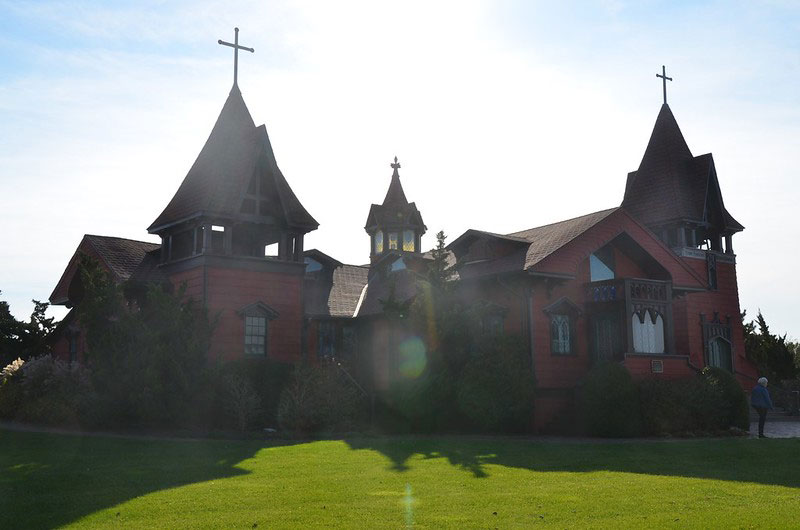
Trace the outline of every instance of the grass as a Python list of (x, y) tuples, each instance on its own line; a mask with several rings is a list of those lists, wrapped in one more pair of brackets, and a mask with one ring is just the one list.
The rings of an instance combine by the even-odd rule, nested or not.
[(670, 442), (583, 443), (571, 442), (535, 442), (513, 439), (427, 438), (361, 438), (349, 440), (267, 444), (243, 441), (169, 441), (12, 432), (0, 430), (0, 528), (41, 528), (67, 525), (86, 528), (147, 527), (192, 528), (267, 528), (327, 526), (351, 528), (462, 527), (502, 528), (539, 526), (572, 527), (784, 527), (796, 525), (800, 517), (800, 440), (717, 439)]

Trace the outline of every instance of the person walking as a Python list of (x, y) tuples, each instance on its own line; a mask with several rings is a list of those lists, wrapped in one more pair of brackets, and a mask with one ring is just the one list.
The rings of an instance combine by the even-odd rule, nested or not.
[(768, 381), (766, 377), (762, 377), (758, 379), (757, 384), (751, 391), (751, 405), (759, 413), (759, 424), (758, 428), (759, 432), (759, 438), (767, 438), (764, 434), (764, 429), (767, 413), (767, 411), (773, 409), (773, 405), (767, 387)]

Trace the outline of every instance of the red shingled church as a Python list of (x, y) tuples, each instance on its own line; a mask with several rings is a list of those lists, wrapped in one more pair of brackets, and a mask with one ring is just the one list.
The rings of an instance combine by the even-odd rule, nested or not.
[[(728, 368), (746, 388), (758, 374), (745, 356), (732, 237), (743, 228), (725, 208), (712, 155), (692, 156), (669, 106), (663, 103), (639, 168), (629, 174), (621, 206), (507, 235), (469, 229), (448, 245), (461, 283), (475, 297), (499, 308), (492, 326), (501, 331), (525, 337), (536, 381), (535, 426), (543, 427), (574, 399), (574, 390), (595, 361), (606, 359), (623, 362), (635, 376), (685, 377), (709, 365)], [(208, 357), (230, 359), (259, 355), (287, 362), (332, 357), (367, 359), (372, 388), (385, 389), (397, 374), (395, 346), (381, 316), (390, 288), (400, 300), (415, 296), (415, 279), (430, 257), (423, 252), (421, 239), (427, 230), (418, 207), (404, 196), (396, 159), (384, 202), (370, 206), (365, 228), (371, 243), (369, 265), (346, 265), (318, 250), (304, 250), (304, 235), (320, 226), (296, 197), (278, 166), (264, 125), (256, 126), (235, 82), (209, 137), (175, 195), (147, 230), (161, 238), (161, 244), (86, 234), (50, 297), (50, 303), (72, 307), (80, 295), (76, 272), (79, 252), (93, 256), (118, 282), (187, 284), (186, 294), (202, 302), (219, 319)], [(65, 318), (55, 352), (64, 359), (81, 360), (84, 346), (74, 309)]]

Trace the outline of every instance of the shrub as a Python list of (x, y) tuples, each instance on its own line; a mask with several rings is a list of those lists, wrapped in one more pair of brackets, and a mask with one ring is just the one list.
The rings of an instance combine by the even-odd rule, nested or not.
[(521, 340), (513, 336), (493, 336), (482, 338), (477, 345), (476, 352), (465, 366), (457, 384), (457, 400), (461, 413), (469, 420), (472, 427), (481, 431), (504, 432), (522, 432), (528, 429), (532, 411), (534, 385), (525, 348)]
[(588, 434), (605, 437), (626, 437), (635, 436), (640, 433), (640, 414), (638, 389), (627, 369), (618, 363), (605, 362), (595, 365), (590, 371), (582, 389), (579, 402), (584, 425)]
[(732, 373), (717, 367), (707, 367), (702, 370), (700, 377), (709, 391), (710, 396), (714, 396), (713, 402), (719, 407), (714, 413), (715, 421), (709, 421), (713, 426), (722, 428), (735, 427), (744, 430), (749, 430), (749, 408), (746, 394)]
[[(211, 377), (215, 397), (212, 404), (213, 423), (216, 428), (227, 429), (241, 429), (239, 413), (232, 409), (232, 392), (238, 392), (231, 387), (245, 385), (251, 389), (257, 399), (252, 400), (253, 409), (246, 422), (248, 428), (278, 427), (277, 412), (281, 394), (291, 376), (293, 365), (274, 361), (264, 358), (246, 358), (226, 362), (211, 369)], [(241, 395), (236, 399), (244, 399), (245, 395)]]
[(25, 363), (21, 358), (17, 358), (16, 360), (5, 366), (0, 375), (0, 419), (14, 420), (18, 410), (22, 403), (23, 394), (22, 391), (22, 368)]
[(240, 432), (245, 432), (259, 413), (261, 408), (261, 398), (256, 392), (248, 379), (241, 375), (237, 374), (228, 374), (224, 379), (225, 394), (224, 399), (225, 407), (234, 417)]
[(81, 415), (87, 408), (93, 397), (93, 391), (87, 369), (76, 363), (69, 363), (56, 359), (48, 354), (31, 359), (21, 367), (22, 376), (18, 386), (18, 396), (19, 402), (14, 415), (16, 420), (52, 425), (62, 425), (75, 426), (81, 423)]
[(646, 379), (638, 382), (643, 433), (651, 435), (681, 434), (703, 432), (719, 429), (721, 425), (720, 419), (721, 398), (697, 376), (680, 380)]
[(454, 387), (451, 373), (435, 352), (429, 354), (425, 369), (417, 377), (405, 377), (394, 380), (387, 391), (381, 395), (380, 419), (383, 427), (391, 431), (423, 433), (438, 432), (452, 428), (460, 423), (457, 405), (454, 401)]
[(341, 432), (352, 428), (357, 421), (362, 400), (360, 392), (354, 384), (344, 376), (338, 365), (332, 362), (320, 365), (298, 364), (281, 394), (278, 409), (278, 422), (282, 430), (291, 435), (301, 437), (324, 432)]

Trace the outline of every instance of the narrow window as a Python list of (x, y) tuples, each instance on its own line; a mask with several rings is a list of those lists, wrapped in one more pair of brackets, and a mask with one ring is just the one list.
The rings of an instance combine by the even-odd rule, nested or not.
[(381, 254), (383, 251), (384, 242), (383, 239), (383, 232), (379, 230), (375, 233), (374, 238), (374, 254)]
[(718, 285), (717, 282), (717, 273), (716, 256), (710, 252), (706, 254), (707, 261), (708, 281), (708, 288), (711, 290), (717, 290)]
[(403, 251), (415, 252), (415, 235), (413, 230), (405, 230), (403, 233)]
[(334, 358), (336, 355), (336, 349), (335, 345), (336, 331), (335, 324), (330, 321), (320, 321), (318, 329), (318, 354), (319, 358)]
[(392, 232), (390, 233), (389, 234), (389, 244), (388, 246), (389, 250), (397, 250), (398, 248), (398, 235), (396, 232)]
[(263, 316), (245, 316), (245, 354), (258, 355), (266, 355), (267, 318)]
[(551, 315), (551, 350), (553, 354), (558, 354), (562, 355), (571, 353), (571, 347), (570, 338), (571, 334), (570, 325), (570, 320), (567, 315), (557, 314)]
[(652, 313), (647, 310), (641, 318), (636, 312), (631, 317), (634, 353), (665, 353), (664, 336), (664, 322), (661, 314), (656, 314), (655, 319), (652, 318)]
[(716, 337), (709, 342), (708, 347), (708, 351), (709, 365), (712, 366), (722, 368), (728, 371), (733, 371), (731, 351), (730, 343), (720, 337)]

